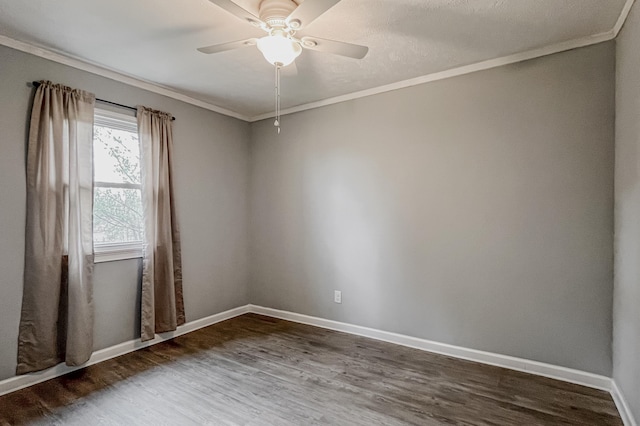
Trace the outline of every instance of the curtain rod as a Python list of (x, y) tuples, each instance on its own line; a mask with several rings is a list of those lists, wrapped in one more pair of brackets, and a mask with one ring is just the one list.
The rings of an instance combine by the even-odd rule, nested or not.
[[(137, 112), (137, 108), (114, 102), (102, 99), (96, 98), (96, 101), (108, 104), (122, 108), (129, 109)], [(41, 84), (41, 83), (37, 81), (33, 81), (32, 83), (33, 87), (38, 88)], [(176, 118), (172, 116), (171, 118), (173, 122), (174, 120), (175, 122)]]

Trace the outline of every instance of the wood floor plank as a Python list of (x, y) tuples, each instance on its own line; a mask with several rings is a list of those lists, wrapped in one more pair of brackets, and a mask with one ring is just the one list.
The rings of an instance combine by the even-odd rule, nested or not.
[(361, 337), (252, 314), (247, 314), (7, 395), (0, 397), (0, 425), (89, 425), (265, 425), (489, 425), (623, 425), (614, 404), (607, 392), (519, 372), (457, 359)]

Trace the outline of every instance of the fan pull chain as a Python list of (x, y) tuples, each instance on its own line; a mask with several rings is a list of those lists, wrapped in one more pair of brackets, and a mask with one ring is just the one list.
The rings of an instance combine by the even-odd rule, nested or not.
[(277, 133), (280, 134), (280, 70), (281, 66), (278, 62), (275, 65), (275, 100), (276, 114), (275, 118), (274, 125), (277, 129)]

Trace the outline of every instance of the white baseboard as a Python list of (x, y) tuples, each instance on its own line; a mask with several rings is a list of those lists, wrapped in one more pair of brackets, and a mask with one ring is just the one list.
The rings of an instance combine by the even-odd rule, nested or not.
[(414, 348), (458, 358), (529, 373), (611, 392), (611, 379), (608, 377), (573, 369), (520, 358), (456, 346), (413, 337), (345, 323), (254, 305), (249, 305), (249, 311), (268, 316), (353, 334)]
[(81, 366), (72, 367), (62, 364), (53, 367), (42, 371), (13, 377), (0, 381), (0, 396), (57, 377), (88, 366), (150, 346), (199, 329), (249, 312), (249, 304), (187, 323), (179, 327), (175, 331), (159, 334), (154, 339), (144, 342), (137, 340), (132, 340), (94, 352), (89, 361)]
[(625, 426), (638, 426), (630, 409), (623, 395), (614, 380), (612, 380), (612, 385), (611, 394)]
[(630, 410), (618, 388), (611, 378), (586, 372), (530, 360), (441, 343), (404, 335), (316, 317), (254, 305), (246, 305), (188, 323), (180, 327), (175, 331), (162, 334), (147, 342), (132, 340), (107, 348), (95, 352), (86, 364), (76, 367), (71, 367), (61, 364), (43, 371), (14, 377), (0, 381), (0, 396), (68, 373), (136, 350), (141, 349), (249, 312), (352, 334), (458, 358), (529, 373), (611, 392), (625, 426), (638, 426), (634, 420)]

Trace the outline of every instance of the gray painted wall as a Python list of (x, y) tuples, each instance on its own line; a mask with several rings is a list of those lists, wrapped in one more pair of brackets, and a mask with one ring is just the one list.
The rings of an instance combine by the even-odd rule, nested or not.
[[(282, 118), (282, 133), (277, 137), (271, 119), (252, 124), (251, 207), (251, 302), (257, 304), (493, 352), (531, 359), (606, 375), (611, 375), (614, 128), (614, 43), (608, 43), (291, 115)], [(343, 304), (333, 304), (333, 289), (343, 290)]]
[(613, 368), (613, 375), (636, 419), (640, 422), (640, 168), (640, 52), (638, 48), (640, 40), (640, 7), (635, 4), (617, 41), (616, 134), (616, 162), (615, 181), (616, 185), (615, 224), (615, 259)]
[[(22, 286), (25, 202), (24, 160), (31, 89), (25, 83), (43, 78), (89, 90), (104, 98), (131, 105), (143, 104), (172, 112), (178, 119), (175, 126), (177, 198), (184, 243), (185, 302), (189, 321), (250, 302), (458, 345), (542, 361), (607, 375), (611, 373), (614, 86), (614, 45), (609, 43), (283, 117), (283, 133), (277, 138), (270, 121), (248, 124), (101, 77), (0, 46), (0, 292), (0, 379), (13, 376)], [(137, 337), (139, 260), (97, 264), (95, 278), (96, 350)], [(343, 290), (343, 305), (332, 303), (333, 289)], [(251, 247), (246, 225), (250, 218)]]
[[(182, 231), (184, 290), (187, 321), (191, 321), (248, 303), (248, 210), (249, 124), (165, 97), (4, 47), (0, 46), (0, 228), (0, 354), (0, 380), (15, 375), (17, 334), (21, 306), (25, 208), (25, 152), (28, 120), (33, 89), (26, 84), (33, 80), (46, 79), (94, 92), (98, 97), (129, 105), (141, 104), (170, 112), (177, 117), (174, 128), (175, 152), (175, 175), (177, 208)], [(96, 313), (95, 349), (103, 348), (138, 337), (139, 259), (96, 264), (94, 281)]]

